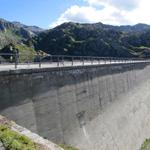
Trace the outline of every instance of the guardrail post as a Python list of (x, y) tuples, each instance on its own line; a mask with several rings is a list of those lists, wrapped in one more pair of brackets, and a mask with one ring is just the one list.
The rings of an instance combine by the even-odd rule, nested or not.
[(104, 58), (104, 61), (106, 65), (107, 63), (107, 59)]
[(82, 60), (83, 65), (84, 67), (84, 56)]
[(61, 60), (63, 67), (64, 65), (64, 57), (62, 55)]
[(91, 63), (93, 66), (93, 57), (91, 57)]
[(50, 56), (50, 63), (52, 63), (52, 56)]
[(72, 67), (74, 63), (73, 61), (74, 61), (73, 57), (71, 57), (72, 61)]
[(79, 58), (81, 64), (82, 66), (82, 57), (80, 55)]
[(64, 67), (64, 57), (62, 55), (62, 63)]
[(27, 56), (27, 64), (29, 67), (29, 56)]
[(57, 65), (59, 68), (59, 56), (57, 56)]
[(111, 63), (111, 56), (109, 59), (110, 65)]
[(41, 68), (41, 58), (40, 54), (38, 54), (39, 62), (39, 68)]
[(19, 56), (16, 52), (15, 55), (15, 69), (17, 69), (18, 63), (18, 56)]
[(98, 58), (98, 64), (100, 64), (100, 58)]

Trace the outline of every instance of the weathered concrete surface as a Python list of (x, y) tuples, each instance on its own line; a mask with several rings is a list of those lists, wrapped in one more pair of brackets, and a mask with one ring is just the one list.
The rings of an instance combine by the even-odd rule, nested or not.
[(148, 63), (140, 63), (136, 64), (123, 64), (80, 67), (75, 67), (47, 69), (21, 70), (5, 72), (0, 72), (0, 113), (4, 115), (31, 130), (38, 133), (42, 136), (47, 138), (57, 143), (64, 143), (72, 145), (82, 150), (138, 150), (140, 146), (146, 137), (150, 137), (150, 106), (149, 102), (150, 98), (150, 78), (150, 67)]

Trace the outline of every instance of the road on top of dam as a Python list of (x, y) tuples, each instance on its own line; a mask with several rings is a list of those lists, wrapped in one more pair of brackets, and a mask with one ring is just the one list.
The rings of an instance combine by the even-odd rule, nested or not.
[(110, 61), (106, 60), (108, 61), (93, 61), (91, 64), (91, 61), (86, 61), (82, 62), (80, 61), (76, 61), (72, 63), (71, 61), (57, 62), (47, 63), (49, 62), (43, 62), (39, 64), (40, 63), (19, 63), (16, 68), (14, 63), (8, 63), (0, 64), (0, 71), (18, 70), (21, 69), (31, 69), (46, 68), (50, 68), (67, 67), (84, 66), (100, 65), (111, 64), (122, 64), (137, 63), (146, 62), (150, 62), (150, 60), (140, 60), (142, 61), (137, 60), (133, 61), (131, 60), (127, 60), (113, 61), (115, 60)]

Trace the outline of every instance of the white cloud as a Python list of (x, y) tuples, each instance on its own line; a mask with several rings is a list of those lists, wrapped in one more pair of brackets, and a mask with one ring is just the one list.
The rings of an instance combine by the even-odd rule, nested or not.
[(140, 0), (139, 6), (131, 12), (126, 12), (128, 13), (124, 16), (129, 20), (130, 20), (131, 24), (140, 23), (138, 22), (142, 23), (145, 23), (150, 24), (150, 10), (149, 5), (150, 7), (150, 1), (148, 0)]
[(119, 9), (127, 10), (131, 10), (138, 6), (140, 1), (141, 0), (83, 0), (89, 3), (91, 5), (95, 6), (100, 5), (104, 5), (105, 6), (110, 5), (118, 8)]
[(71, 21), (73, 22), (86, 23), (90, 23), (101, 22), (106, 24), (119, 25), (128, 24), (145, 23), (150, 24), (150, 11), (149, 7), (150, 5), (150, 1), (148, 0), (125, 0), (127, 1), (119, 0), (83, 0), (85, 1), (89, 4), (86, 6), (80, 6), (76, 5), (72, 6), (65, 11), (57, 20), (50, 25), (50, 27), (54, 27), (61, 24), (62, 23)]
[[(52, 27), (62, 24), (61, 23), (72, 21), (73, 22), (85, 23), (89, 23), (102, 22), (109, 24), (117, 24), (119, 23), (116, 18), (115, 15), (120, 13), (115, 7), (111, 6), (106, 7), (103, 9), (98, 9), (94, 7), (90, 6), (86, 6), (80, 7), (76, 5), (74, 5), (63, 13), (56, 21), (51, 24), (51, 28)], [(120, 15), (121, 17), (121, 14)]]

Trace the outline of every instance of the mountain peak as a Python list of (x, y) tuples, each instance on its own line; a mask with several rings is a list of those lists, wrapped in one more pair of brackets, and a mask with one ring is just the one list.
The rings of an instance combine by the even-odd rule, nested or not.
[(40, 28), (35, 26), (29, 26), (22, 24), (19, 22), (13, 21), (15, 22), (11, 22), (4, 19), (0, 18), (0, 48), (2, 48), (8, 44), (11, 43), (15, 43), (19, 42), (19, 43), (23, 41), (33, 37), (33, 36), (37, 36), (39, 33), (43, 31), (44, 30)]
[(20, 28), (24, 28), (24, 29), (34, 33), (35, 34), (37, 34), (45, 30), (41, 28), (36, 26), (28, 26), (16, 21), (11, 22), (16, 26)]
[(133, 26), (150, 26), (150, 25), (142, 23), (139, 23), (135, 25)]

